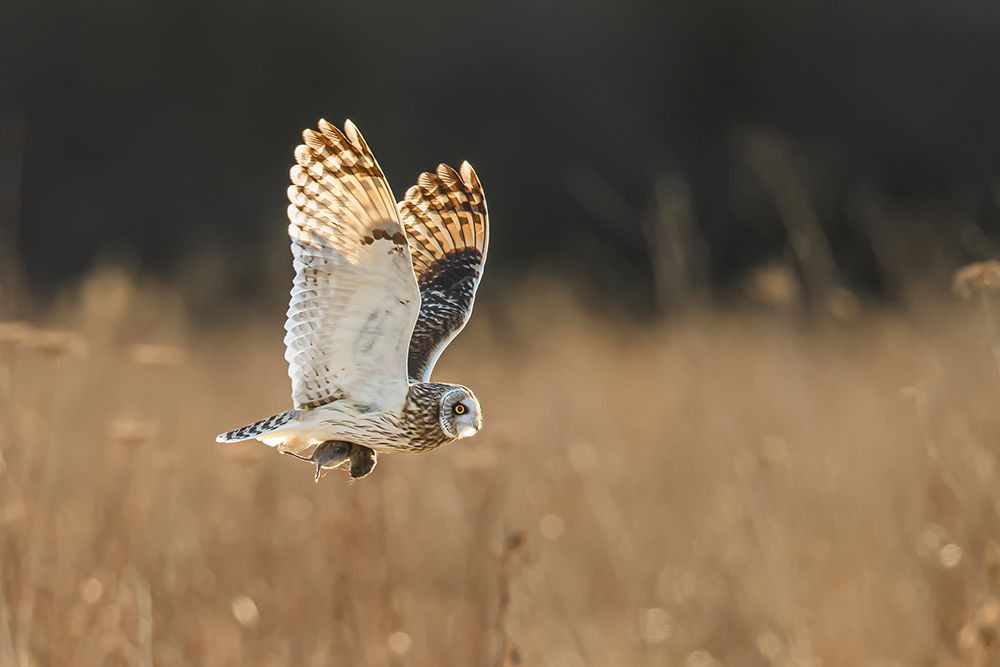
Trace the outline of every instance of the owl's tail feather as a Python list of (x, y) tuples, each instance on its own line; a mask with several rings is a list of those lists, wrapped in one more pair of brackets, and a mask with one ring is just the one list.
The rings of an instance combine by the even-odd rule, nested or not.
[(280, 428), (296, 417), (300, 411), (293, 409), (269, 417), (228, 432), (220, 434), (216, 437), (216, 442), (223, 443), (234, 443), (253, 439)]

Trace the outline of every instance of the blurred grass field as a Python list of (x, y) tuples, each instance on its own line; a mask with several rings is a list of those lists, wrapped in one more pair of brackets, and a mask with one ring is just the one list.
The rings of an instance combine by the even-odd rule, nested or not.
[(346, 475), (331, 474), (315, 485), (310, 467), (258, 444), (225, 447), (212, 442), (216, 433), (289, 406), (288, 383), (281, 348), (281, 313), (250, 314), (221, 328), (190, 320), (180, 298), (169, 290), (135, 286), (125, 275), (104, 271), (31, 323), (0, 326), (0, 665), (176, 666), (475, 665), (891, 666), (996, 664), (1000, 624), (1000, 375), (991, 357), (991, 334), (979, 304), (929, 297), (892, 310), (856, 304), (828, 322), (768, 309), (697, 310), (651, 327), (605, 320), (544, 289), (483, 307), (444, 357), (435, 376), (470, 385), (483, 403), (486, 427), (478, 437), (420, 456), (384, 456), (372, 477), (349, 485)]

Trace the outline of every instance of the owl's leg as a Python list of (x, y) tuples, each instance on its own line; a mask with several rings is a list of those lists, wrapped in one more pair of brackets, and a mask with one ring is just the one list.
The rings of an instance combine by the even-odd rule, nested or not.
[(300, 459), (314, 463), (316, 467), (314, 481), (318, 483), (324, 471), (334, 469), (342, 465), (349, 460), (353, 447), (352, 443), (344, 441), (331, 441), (322, 442), (313, 452), (311, 456), (307, 457), (291, 452), (285, 452)]
[(359, 445), (353, 445), (349, 456), (351, 464), (350, 467), (350, 474), (353, 479), (360, 479), (371, 473), (374, 469), (377, 463), (377, 453), (370, 448)]

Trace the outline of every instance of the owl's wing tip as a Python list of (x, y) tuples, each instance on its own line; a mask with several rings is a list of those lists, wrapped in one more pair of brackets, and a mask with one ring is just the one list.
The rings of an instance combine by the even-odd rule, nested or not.
[(469, 161), (463, 160), (459, 168), (459, 173), (466, 186), (472, 189), (482, 188), (475, 170)]

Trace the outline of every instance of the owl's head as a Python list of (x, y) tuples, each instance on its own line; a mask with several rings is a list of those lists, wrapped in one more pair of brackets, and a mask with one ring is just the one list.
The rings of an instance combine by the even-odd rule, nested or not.
[(481, 429), (483, 419), (479, 402), (469, 389), (463, 386), (456, 385), (442, 394), (439, 419), (442, 428), (448, 436), (458, 439), (475, 435)]

